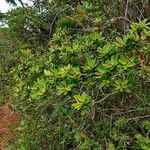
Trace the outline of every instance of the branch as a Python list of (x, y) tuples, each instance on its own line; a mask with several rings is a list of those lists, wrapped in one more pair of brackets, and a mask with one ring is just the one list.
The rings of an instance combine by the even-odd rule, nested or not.
[(116, 18), (112, 18), (111, 21), (117, 20), (118, 19), (122, 19), (127, 21), (131, 23), (133, 22), (128, 19), (124, 17), (114, 17)]
[(23, 7), (25, 7), (23, 2), (21, 1), (23, 0), (18, 0), (22, 6)]
[(128, 121), (133, 120), (137, 120), (146, 118), (150, 118), (150, 115), (146, 115), (144, 116), (140, 116), (128, 119), (130, 120)]
[(107, 95), (100, 100), (95, 102), (94, 103), (94, 104), (101, 103), (102, 102), (109, 97), (109, 96), (114, 94), (115, 93), (111, 93), (109, 94), (105, 94)]
[(67, 9), (70, 7), (67, 7), (61, 11), (57, 14), (56, 15), (53, 20), (50, 28), (49, 37), (49, 41), (51, 37), (54, 24), (58, 16)]
[[(126, 4), (125, 13), (125, 20), (128, 20), (127, 19), (128, 9), (129, 1), (130, 0), (126, 0)], [(126, 21), (124, 23), (124, 33), (126, 29), (127, 24), (126, 26)]]
[[(63, 12), (69, 8), (70, 7), (67, 7), (61, 11), (57, 14), (56, 15), (53, 20), (50, 27), (49, 34), (49, 41), (51, 40), (52, 33), (54, 25), (55, 22), (58, 16)], [(46, 48), (48, 48), (48, 47), (50, 43), (51, 42), (49, 42), (47, 46)]]

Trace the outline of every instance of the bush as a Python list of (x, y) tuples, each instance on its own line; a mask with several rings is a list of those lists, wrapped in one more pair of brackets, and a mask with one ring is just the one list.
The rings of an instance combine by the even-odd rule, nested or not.
[(10, 87), (12, 80), (11, 82), (11, 78), (8, 74), (9, 71), (15, 66), (14, 57), (14, 52), (16, 47), (12, 41), (9, 35), (8, 29), (6, 28), (0, 28), (0, 80), (1, 78), (0, 83), (0, 102), (4, 100), (4, 99), (8, 99), (11, 94), (10, 89), (9, 91)]
[[(141, 136), (146, 136), (146, 130), (140, 126), (137, 120), (141, 119), (136, 115), (146, 115), (148, 111), (144, 106), (148, 106), (148, 95), (149, 69), (148, 55), (150, 46), (149, 39), (150, 34), (148, 24), (145, 20), (138, 23), (133, 23), (130, 30), (127, 35), (109, 40), (105, 38), (100, 30), (95, 30), (96, 22), (92, 22), (93, 29), (85, 33), (83, 29), (73, 34), (71, 29), (65, 26), (57, 28), (50, 43), (49, 51), (47, 55), (42, 55), (39, 53), (34, 54), (28, 49), (22, 49), (20, 52), (20, 64), (13, 70), (15, 79), (17, 84), (14, 89), (14, 99), (17, 107), (22, 114), (22, 119), (18, 128), (16, 128), (18, 134), (12, 144), (15, 144), (16, 149), (99, 149), (126, 149), (137, 146), (143, 148), (143, 144), (147, 145), (146, 141), (138, 145), (136, 143), (141, 140)], [(79, 21), (84, 25), (84, 19)], [(137, 132), (142, 135), (137, 136)]]

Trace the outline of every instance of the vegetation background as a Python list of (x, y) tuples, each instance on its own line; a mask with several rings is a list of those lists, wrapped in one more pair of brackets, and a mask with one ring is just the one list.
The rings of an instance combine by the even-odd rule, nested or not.
[[(148, 0), (64, 0), (32, 0), (33, 4), (29, 5), (20, 0), (5, 0), (10, 4), (16, 6), (7, 13), (0, 13), (1, 24), (5, 24), (0, 29), (0, 74), (1, 78), (0, 87), (0, 103), (2, 103), (7, 99), (11, 100), (13, 105), (9, 108), (19, 115), (18, 123), (12, 124), (10, 127), (13, 132), (13, 138), (8, 140), (5, 149), (12, 150), (98, 150), (150, 150), (150, 101), (150, 62), (150, 1)], [(0, 138), (4, 137), (0, 134)]]

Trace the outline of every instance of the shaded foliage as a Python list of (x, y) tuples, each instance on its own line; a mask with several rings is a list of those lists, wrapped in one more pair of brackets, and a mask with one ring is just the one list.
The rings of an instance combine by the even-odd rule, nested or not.
[(150, 72), (149, 63), (150, 37), (149, 18), (148, 14), (149, 10), (149, 1), (133, 0), (135, 1), (113, 1), (109, 0), (101, 1), (96, 0), (90, 1), (60, 1), (34, 0), (32, 6), (18, 7), (7, 13), (7, 19), (9, 27), (9, 32), (16, 45), (15, 52), (15, 62), (9, 74), (13, 79), (9, 86), (11, 93), (9, 97), (12, 99), (15, 105), (14, 111), (20, 112), (21, 117), (20, 124), (16, 126), (16, 136), (9, 142), (8, 149), (22, 149), (26, 150), (33, 149), (58, 149), (62, 150), (75, 149), (88, 150), (92, 149), (97, 150), (106, 149), (110, 150), (135, 149), (149, 149), (149, 130), (150, 123), (148, 119), (150, 110), (149, 105), (149, 77)]

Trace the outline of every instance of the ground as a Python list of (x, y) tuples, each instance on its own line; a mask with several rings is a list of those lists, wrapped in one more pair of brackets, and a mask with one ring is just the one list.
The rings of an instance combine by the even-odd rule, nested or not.
[(10, 125), (11, 125), (17, 122), (18, 118), (18, 115), (11, 110), (10, 107), (11, 105), (12, 107), (12, 104), (10, 100), (6, 100), (1, 104), (0, 105), (0, 150), (5, 150), (6, 143), (13, 135), (13, 133), (11, 129), (10, 130)]

